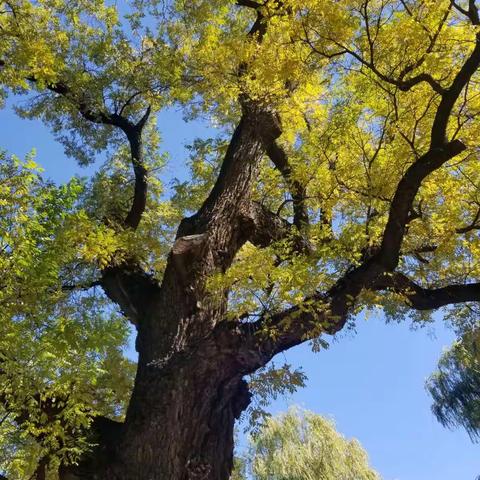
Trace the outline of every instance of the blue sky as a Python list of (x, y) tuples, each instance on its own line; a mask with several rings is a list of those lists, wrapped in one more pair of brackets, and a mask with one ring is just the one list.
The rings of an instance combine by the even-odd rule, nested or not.
[[(372, 464), (386, 480), (474, 480), (480, 473), (480, 445), (473, 445), (463, 430), (449, 431), (438, 424), (430, 411), (430, 399), (424, 387), (425, 379), (433, 372), (442, 350), (453, 341), (453, 334), (444, 327), (438, 317), (435, 325), (415, 331), (409, 328), (408, 322), (397, 324), (385, 324), (382, 318), (365, 319), (361, 316), (357, 322), (357, 332), (344, 334), (334, 341), (329, 349), (316, 354), (305, 344), (275, 358), (277, 365), (285, 361), (296, 367), (302, 367), (309, 378), (306, 388), (287, 398), (274, 402), (271, 408), (273, 412), (285, 410), (290, 405), (296, 404), (334, 419), (338, 428), (345, 436), (358, 438), (369, 454)], [(58, 182), (64, 181), (74, 174), (88, 175), (93, 170), (78, 167), (73, 160), (65, 158), (62, 146), (55, 142), (50, 132), (38, 121), (20, 120), (7, 108), (0, 111), (0, 147), (23, 158), (33, 147), (37, 152), (37, 162), (44, 167), (46, 175)], [(159, 116), (159, 126), (164, 142), (164, 149), (170, 153), (171, 159), (166, 171), (166, 177), (183, 176), (187, 154), (183, 146), (197, 136), (207, 135), (211, 130), (199, 122), (184, 123), (180, 112), (171, 110)]]

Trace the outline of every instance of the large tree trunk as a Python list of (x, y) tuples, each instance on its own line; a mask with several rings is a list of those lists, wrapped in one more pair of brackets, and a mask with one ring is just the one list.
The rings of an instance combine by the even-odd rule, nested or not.
[[(139, 356), (137, 376), (125, 421), (122, 425), (110, 425), (97, 435), (98, 447), (76, 468), (64, 472), (62, 480), (71, 480), (83, 478), (103, 480), (228, 480), (232, 469), (234, 423), (250, 401), (247, 384), (242, 377), (264, 364), (270, 357), (261, 355), (259, 361), (245, 349), (244, 337), (238, 323), (226, 321), (226, 295), (211, 296), (205, 284), (210, 274), (227, 269), (241, 246), (249, 239), (262, 245), (273, 232), (256, 234), (255, 230), (267, 220), (272, 220), (273, 214), (265, 215), (250, 199), (251, 184), (264, 150), (258, 132), (263, 131), (263, 137), (276, 138), (280, 133), (277, 116), (261, 111), (244, 115), (233, 135), (215, 186), (197, 214), (182, 221), (170, 255), (161, 285), (144, 273), (127, 265), (104, 272), (102, 284), (108, 296), (119, 304), (124, 312), (137, 326), (136, 346)], [(276, 227), (284, 228), (283, 222), (277, 222)]]
[(233, 441), (235, 421), (251, 401), (246, 382), (242, 378), (242, 367), (231, 349), (235, 346), (222, 334), (205, 339), (198, 347), (194, 346), (186, 351), (173, 355), (164, 362), (140, 362), (135, 385), (126, 420), (123, 425), (115, 425), (99, 440), (100, 444), (88, 459), (76, 469), (73, 476), (65, 475), (64, 479), (133, 480), (226, 480), (230, 477), (233, 459)]
[(145, 367), (139, 374), (135, 392), (122, 439), (118, 447), (115, 462), (109, 466), (105, 479), (139, 480), (167, 479), (176, 480), (227, 480), (232, 466), (234, 421), (249, 402), (248, 388), (239, 375), (233, 375), (228, 367), (228, 359), (211, 355), (206, 358), (201, 354), (175, 361), (176, 367), (160, 371), (153, 367)]

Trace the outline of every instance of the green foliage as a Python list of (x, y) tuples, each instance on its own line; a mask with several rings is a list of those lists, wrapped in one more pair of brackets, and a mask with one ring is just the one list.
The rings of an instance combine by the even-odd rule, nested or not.
[(477, 441), (480, 437), (480, 329), (477, 329), (467, 332), (444, 353), (439, 363), (438, 369), (428, 380), (427, 387), (434, 401), (432, 408), (433, 412), (437, 418), (444, 426), (451, 427), (461, 426), (465, 428), (473, 441)]
[(297, 389), (305, 386), (306, 377), (301, 369), (292, 370), (290, 365), (286, 363), (278, 368), (272, 363), (250, 375), (248, 382), (250, 390), (253, 396), (251, 405), (248, 408), (244, 415), (248, 420), (248, 428), (245, 430), (250, 430), (253, 435), (258, 434), (263, 425), (267, 422), (270, 415), (266, 409), (270, 402), (282, 396), (294, 393)]
[[(119, 112), (136, 123), (149, 105), (154, 113), (173, 103), (183, 106), (187, 117), (208, 116), (223, 131), (217, 140), (196, 141), (192, 149), (190, 179), (176, 182), (170, 197), (155, 174), (164, 160), (158, 155), (159, 144), (154, 123), (145, 139), (152, 190), (145, 222), (135, 238), (123, 239), (104, 256), (91, 254), (90, 261), (107, 263), (121, 251), (120, 244), (139, 245), (136, 252), (145, 266), (161, 276), (178, 221), (201, 205), (211, 186), (226, 146), (225, 139), (240, 116), (239, 94), (276, 110), (282, 119), (283, 134), (278, 142), (288, 154), (292, 179), (306, 186), (306, 205), (312, 217), (307, 237), (314, 253), (308, 256), (289, 255), (288, 239), (263, 252), (248, 245), (242, 250), (230, 272), (219, 272), (212, 281), (213, 291), (230, 290), (230, 317), (253, 316), (290, 306), (317, 289), (327, 290), (353, 265), (358, 264), (366, 250), (377, 245), (385, 225), (393, 192), (407, 166), (425, 151), (438, 96), (425, 81), (410, 89), (399, 89), (357, 60), (368, 60), (370, 53), (362, 2), (308, 1), (264, 2), (261, 11), (269, 27), (261, 43), (248, 33), (256, 14), (250, 8), (240, 8), (233, 0), (213, 2), (198, 0), (191, 2), (138, 1), (120, 10), (101, 0), (76, 2), (16, 0), (7, 4), (1, 18), (2, 55), (9, 61), (0, 70), (2, 86), (17, 93), (29, 93), (29, 102), (18, 111), (25, 116), (42, 118), (65, 144), (68, 152), (84, 163), (91, 162), (103, 151), (108, 159), (92, 186), (89, 213), (99, 218), (107, 214), (111, 227), (126, 210), (131, 184), (125, 157), (125, 135), (111, 126), (85, 120), (77, 105), (87, 105), (89, 113)], [(477, 129), (478, 99), (476, 82), (471, 83), (462, 104), (456, 105), (450, 130), (470, 147), (459, 161), (435, 172), (423, 185), (414, 208), (422, 213), (410, 223), (402, 251), (401, 268), (415, 280), (441, 285), (476, 278), (480, 245), (475, 230), (459, 236), (453, 230), (469, 224), (478, 209)], [(376, 30), (374, 50), (376, 70), (397, 78), (403, 71), (406, 79), (429, 72), (446, 86), (470, 51), (475, 32), (463, 14), (452, 8), (449, 22), (442, 21), (452, 3), (444, 0), (438, 3), (409, 1), (407, 10), (401, 2), (368, 2), (368, 14)], [(289, 221), (292, 216), (292, 205), (285, 180), (265, 157), (255, 187), (254, 197)], [(405, 297), (399, 294), (368, 294), (362, 300), (364, 305), (383, 308), (397, 318)], [(64, 96), (49, 92), (45, 87), (55, 80), (67, 85), (71, 91)], [(436, 251), (413, 254), (433, 243)], [(327, 58), (344, 49), (354, 54)], [(103, 237), (113, 243), (112, 232), (104, 232)], [(264, 269), (257, 269), (260, 260), (265, 260)]]
[(292, 409), (285, 413), (269, 419), (252, 441), (248, 453), (241, 459), (237, 461), (237, 469), (232, 478), (246, 478), (245, 473), (251, 474), (249, 478), (259, 480), (379, 480), (379, 476), (368, 464), (367, 455), (357, 440), (348, 440), (337, 432), (332, 422), (312, 412)]
[(116, 312), (99, 292), (87, 293), (70, 289), (71, 284), (88, 279), (77, 265), (88, 258), (83, 252), (85, 245), (85, 230), (99, 237), (83, 212), (77, 209), (76, 202), (83, 188), (77, 179), (59, 187), (43, 181), (31, 155), (25, 162), (1, 153), (0, 172), (0, 266), (1, 278), (0, 301), (0, 419), (0, 469), (13, 479), (27, 479), (39, 458), (47, 457), (52, 464), (61, 461), (71, 464), (89, 445), (86, 435), (88, 427), (95, 416), (100, 414), (115, 418), (122, 418), (133, 380), (134, 364), (123, 357), (122, 348), (128, 339), (129, 329), (125, 319)]

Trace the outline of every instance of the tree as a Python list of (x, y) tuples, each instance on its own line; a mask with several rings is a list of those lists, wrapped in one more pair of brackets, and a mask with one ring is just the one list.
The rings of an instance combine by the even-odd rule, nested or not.
[(430, 378), (427, 385), (434, 401), (432, 408), (435, 415), (442, 424), (449, 427), (462, 426), (466, 429), (472, 440), (478, 440), (480, 433), (480, 376), (479, 331), (475, 330), (465, 333), (461, 339), (453, 344), (451, 348), (444, 353), (439, 363), (439, 368)]
[(2, 378), (0, 420), (0, 468), (9, 472), (9, 478), (30, 478), (34, 472), (39, 479), (47, 465), (51, 464), (51, 470), (58, 469), (59, 461), (75, 461), (79, 453), (91, 445), (84, 433), (89, 427), (95, 414), (102, 414), (112, 419), (121, 417), (123, 407), (130, 394), (135, 365), (123, 357), (121, 346), (127, 341), (128, 331), (124, 321), (112, 312), (102, 312), (103, 299), (78, 295), (67, 302), (61, 291), (73, 288), (68, 284), (58, 284), (73, 275), (64, 269), (66, 265), (73, 266), (81, 259), (81, 244), (92, 231), (86, 215), (73, 209), (82, 186), (75, 180), (60, 188), (42, 181), (38, 167), (30, 156), (23, 162), (0, 153), (0, 225), (2, 254), (1, 259), (0, 320), (0, 372)]
[[(40, 193), (28, 189), (20, 215), (7, 215), (2, 230), (2, 265), (16, 265), (15, 274), (4, 273), (5, 308), (1, 327), (11, 331), (2, 341), (2, 401), (8, 432), (20, 432), (7, 448), (15, 460), (4, 469), (13, 479), (20, 457), (38, 460), (21, 468), (40, 479), (59, 471), (60, 479), (228, 479), (232, 464), (234, 422), (250, 403), (247, 377), (265, 366), (278, 353), (308, 340), (320, 346), (324, 336), (338, 333), (362, 309), (382, 307), (388, 315), (424, 321), (434, 309), (447, 309), (460, 331), (474, 316), (479, 294), (480, 211), (478, 158), (480, 34), (476, 1), (358, 0), (250, 0), (134, 1), (132, 8), (121, 12), (103, 0), (2, 0), (0, 14), (0, 76), (4, 96), (23, 93), (29, 102), (17, 103), (19, 115), (45, 120), (69, 153), (83, 163), (94, 162), (101, 152), (106, 163), (90, 182), (81, 182), (69, 201), (62, 196), (70, 190), (37, 185)], [(191, 178), (175, 182), (171, 196), (162, 185), (156, 114), (171, 104), (183, 106), (186, 117), (208, 116), (219, 128), (219, 138), (199, 140), (192, 145)], [(119, 354), (127, 329), (120, 313), (134, 325), (139, 357), (132, 394), (126, 401), (131, 367)], [(36, 256), (46, 261), (38, 275)], [(28, 332), (19, 352), (19, 332)], [(7, 184), (5, 203), (13, 187)], [(20, 170), (13, 178), (26, 178)]]
[(335, 430), (333, 423), (319, 415), (307, 411), (303, 412), (291, 408), (287, 413), (270, 418), (251, 442), (251, 447), (244, 459), (244, 469), (251, 473), (251, 478), (258, 480), (313, 480), (317, 479), (332, 480), (377, 480), (381, 478), (368, 465), (367, 456), (357, 440), (347, 440)]

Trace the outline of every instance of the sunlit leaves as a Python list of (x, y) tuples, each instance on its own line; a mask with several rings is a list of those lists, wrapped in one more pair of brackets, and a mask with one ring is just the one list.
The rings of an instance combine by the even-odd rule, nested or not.
[(337, 432), (332, 422), (311, 412), (292, 409), (286, 413), (269, 419), (266, 424), (255, 437), (252, 442), (250, 451), (243, 459), (245, 463), (245, 470), (256, 480), (314, 480), (319, 479), (332, 480), (337, 479), (354, 480), (376, 480), (381, 477), (368, 465), (367, 455), (357, 440), (348, 440)]
[(1, 243), (0, 262), (1, 285), (0, 294), (0, 389), (2, 424), (0, 469), (11, 473), (13, 478), (26, 478), (34, 465), (34, 460), (47, 455), (52, 462), (73, 462), (89, 445), (87, 430), (94, 417), (100, 414), (116, 418), (121, 417), (130, 391), (134, 371), (132, 363), (123, 357), (122, 348), (126, 343), (129, 332), (126, 322), (106, 301), (99, 291), (82, 292), (94, 278), (94, 271), (85, 266), (89, 263), (101, 267), (103, 262), (111, 262), (118, 249), (118, 238), (112, 237), (106, 227), (98, 226), (89, 221), (85, 213), (77, 209), (77, 202), (83, 188), (78, 179), (59, 187), (42, 181), (32, 155), (24, 162), (1, 153), (0, 169), (0, 239)]
[[(27, 451), (40, 457), (41, 449), (74, 456), (86, 446), (87, 438), (59, 440), (69, 429), (84, 430), (96, 414), (120, 416), (128, 392), (132, 366), (119, 353), (127, 335), (125, 324), (94, 286), (103, 270), (124, 264), (140, 266), (160, 280), (180, 221), (200, 208), (218, 177), (228, 138), (243, 110), (274, 112), (283, 134), (276, 140), (288, 157), (288, 174), (279, 172), (264, 154), (254, 178), (251, 198), (279, 217), (281, 225), (291, 226), (294, 214), (291, 184), (301, 184), (309, 223), (291, 228), (287, 236), (263, 249), (246, 241), (227, 270), (217, 271), (204, 280), (212, 304), (228, 297), (228, 310), (222, 318), (246, 323), (296, 305), (309, 309), (309, 297), (323, 294), (379, 249), (393, 197), (404, 172), (430, 148), (432, 124), (441, 96), (472, 51), (477, 32), (465, 14), (448, 1), (335, 0), (271, 0), (243, 7), (235, 1), (137, 1), (117, 8), (102, 0), (64, 1), (60, 0), (0, 1), (0, 81), (4, 91), (28, 95), (16, 112), (26, 117), (42, 119), (63, 143), (67, 153), (83, 164), (105, 161), (89, 181), (74, 180), (59, 188), (42, 180), (31, 157), (25, 163), (2, 156), (0, 175), (0, 295), (4, 386), (14, 416), (4, 421), (4, 437), (20, 447), (5, 468), (15, 471)], [(428, 177), (414, 200), (405, 230), (399, 269), (425, 287), (479, 281), (480, 211), (478, 152), (480, 102), (479, 79), (476, 72), (453, 108), (447, 131), (448, 139), (460, 138), (468, 149)], [(219, 130), (218, 138), (196, 140), (190, 148), (189, 179), (178, 173), (169, 190), (160, 180), (165, 159), (154, 117), (159, 110), (175, 103), (187, 117), (207, 117)], [(146, 210), (135, 233), (124, 226), (134, 192), (131, 152), (125, 135), (149, 111), (151, 116), (143, 131), (144, 166), (149, 185)], [(388, 315), (397, 318), (409, 308), (404, 293), (366, 291), (357, 296), (351, 312), (382, 306)], [(302, 383), (303, 377), (287, 371), (271, 370), (260, 381), (268, 395)], [(42, 416), (41, 401), (64, 401), (63, 426)], [(24, 438), (11, 432), (25, 404), (34, 420), (23, 424)], [(460, 324), (472, 319), (461, 309), (451, 312)], [(322, 333), (322, 326), (311, 324), (310, 337)], [(109, 120), (114, 116), (125, 121), (123, 130)], [(301, 235), (309, 248), (294, 248)], [(425, 322), (429, 313), (422, 313), (417, 319)], [(260, 332), (273, 338), (280, 332)]]

